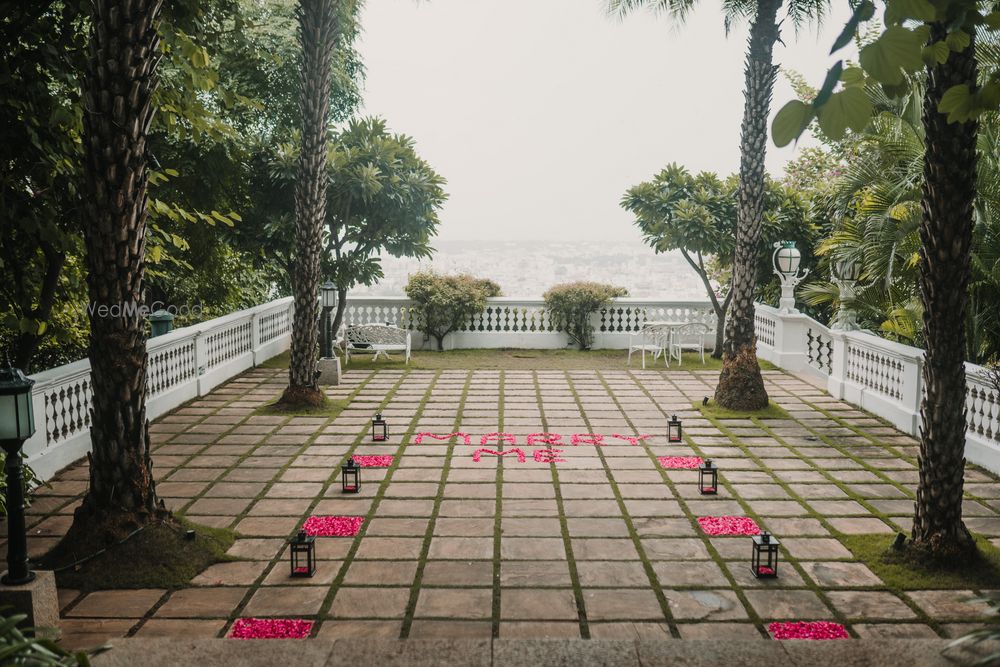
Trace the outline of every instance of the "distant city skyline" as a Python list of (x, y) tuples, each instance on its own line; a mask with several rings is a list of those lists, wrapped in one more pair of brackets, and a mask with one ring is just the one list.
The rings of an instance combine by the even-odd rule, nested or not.
[[(737, 171), (746, 30), (741, 24), (726, 38), (720, 3), (703, 4), (678, 28), (666, 17), (640, 11), (622, 21), (606, 16), (606, 0), (380, 0), (366, 3), (361, 16), (362, 34), (358, 47), (367, 70), (362, 114), (383, 116), (391, 129), (414, 137), (418, 151), (448, 182), (449, 199), (441, 213), (440, 239), (563, 239), (640, 242), (630, 216), (617, 205), (626, 188), (649, 178), (670, 162), (725, 175)], [(847, 4), (837, 5), (821, 30), (806, 26), (798, 36), (787, 21), (774, 59), (802, 73), (814, 85), (821, 83), (829, 62), (828, 49), (846, 21)], [(767, 166), (777, 176), (798, 149), (768, 147)], [(772, 113), (794, 95), (783, 75), (778, 75)]]

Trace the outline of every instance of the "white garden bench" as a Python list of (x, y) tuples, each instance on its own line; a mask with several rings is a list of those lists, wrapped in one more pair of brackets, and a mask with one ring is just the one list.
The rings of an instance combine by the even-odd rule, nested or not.
[(348, 325), (345, 332), (345, 361), (349, 363), (352, 354), (363, 354), (374, 353), (373, 360), (377, 360), (380, 355), (388, 359), (388, 352), (401, 352), (405, 354), (405, 363), (410, 362), (411, 342), (410, 332), (397, 326), (385, 324)]

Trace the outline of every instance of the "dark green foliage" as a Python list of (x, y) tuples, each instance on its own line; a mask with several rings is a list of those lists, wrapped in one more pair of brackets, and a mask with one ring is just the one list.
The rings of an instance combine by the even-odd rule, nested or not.
[[(63, 648), (52, 639), (45, 634), (52, 629), (40, 628), (26, 628), (20, 627), (28, 617), (24, 614), (14, 614), (8, 615), (0, 608), (0, 664), (7, 666), (44, 667), (89, 667), (90, 663), (88, 652), (81, 651), (71, 652)], [(90, 653), (96, 654), (100, 649)]]
[(557, 285), (549, 289), (543, 295), (547, 309), (558, 326), (568, 334), (572, 342), (582, 350), (588, 350), (592, 346), (594, 328), (591, 322), (591, 315), (600, 309), (609, 305), (612, 299), (627, 296), (629, 292), (624, 288), (592, 282), (581, 281)]

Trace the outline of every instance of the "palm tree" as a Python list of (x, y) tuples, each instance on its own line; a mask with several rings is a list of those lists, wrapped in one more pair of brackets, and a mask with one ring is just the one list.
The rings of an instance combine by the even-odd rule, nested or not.
[(289, 385), (280, 400), (284, 403), (298, 405), (322, 405), (324, 397), (317, 384), (318, 368), (318, 290), (321, 276), (322, 238), (327, 206), (327, 148), (333, 57), (340, 30), (338, 0), (301, 0), (297, 13), (303, 53), (300, 98), (300, 110), (302, 115), (301, 144), (295, 193), (295, 254), (292, 281), (294, 300), (294, 314), (289, 367)]
[[(768, 397), (756, 358), (754, 320), (754, 305), (758, 251), (763, 220), (765, 187), (765, 157), (768, 138), (767, 122), (777, 69), (773, 62), (773, 48), (779, 37), (778, 12), (783, 0), (724, 0), (726, 32), (734, 20), (750, 19), (750, 33), (745, 61), (744, 111), (741, 132), (736, 241), (731, 286), (732, 302), (726, 328), (722, 371), (715, 395), (717, 404), (731, 409), (755, 410), (767, 407)], [(681, 21), (694, 7), (694, 0), (609, 0), (609, 11), (620, 16), (643, 6), (668, 13)], [(810, 18), (821, 18), (828, 3), (824, 0), (789, 0), (787, 15), (796, 26)]]
[(90, 486), (74, 520), (73, 533), (121, 534), (126, 528), (147, 523), (162, 511), (157, 500), (151, 468), (146, 402), (146, 324), (138, 308), (144, 301), (145, 246), (147, 230), (147, 133), (153, 114), (152, 98), (160, 56), (157, 26), (162, 0), (97, 0), (93, 4), (88, 67), (84, 85), (84, 168), (86, 184), (84, 227), (90, 305), (91, 425)]

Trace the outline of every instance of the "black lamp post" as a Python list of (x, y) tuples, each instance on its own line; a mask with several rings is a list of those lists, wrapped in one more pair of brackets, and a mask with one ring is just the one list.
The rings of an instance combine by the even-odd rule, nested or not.
[(35, 580), (35, 573), (29, 570), (28, 564), (24, 509), (24, 487), (21, 451), (24, 442), (35, 433), (31, 391), (34, 381), (26, 377), (19, 369), (9, 367), (0, 370), (0, 446), (6, 453), (5, 471), (7, 488), (6, 493), (8, 532), (7, 556), (9, 570), (0, 580), (4, 585), (21, 585)]
[(336, 307), (337, 295), (337, 286), (328, 280), (320, 286), (322, 312), (323, 358), (333, 358), (333, 333), (331, 329), (332, 324), (330, 315), (332, 310)]

